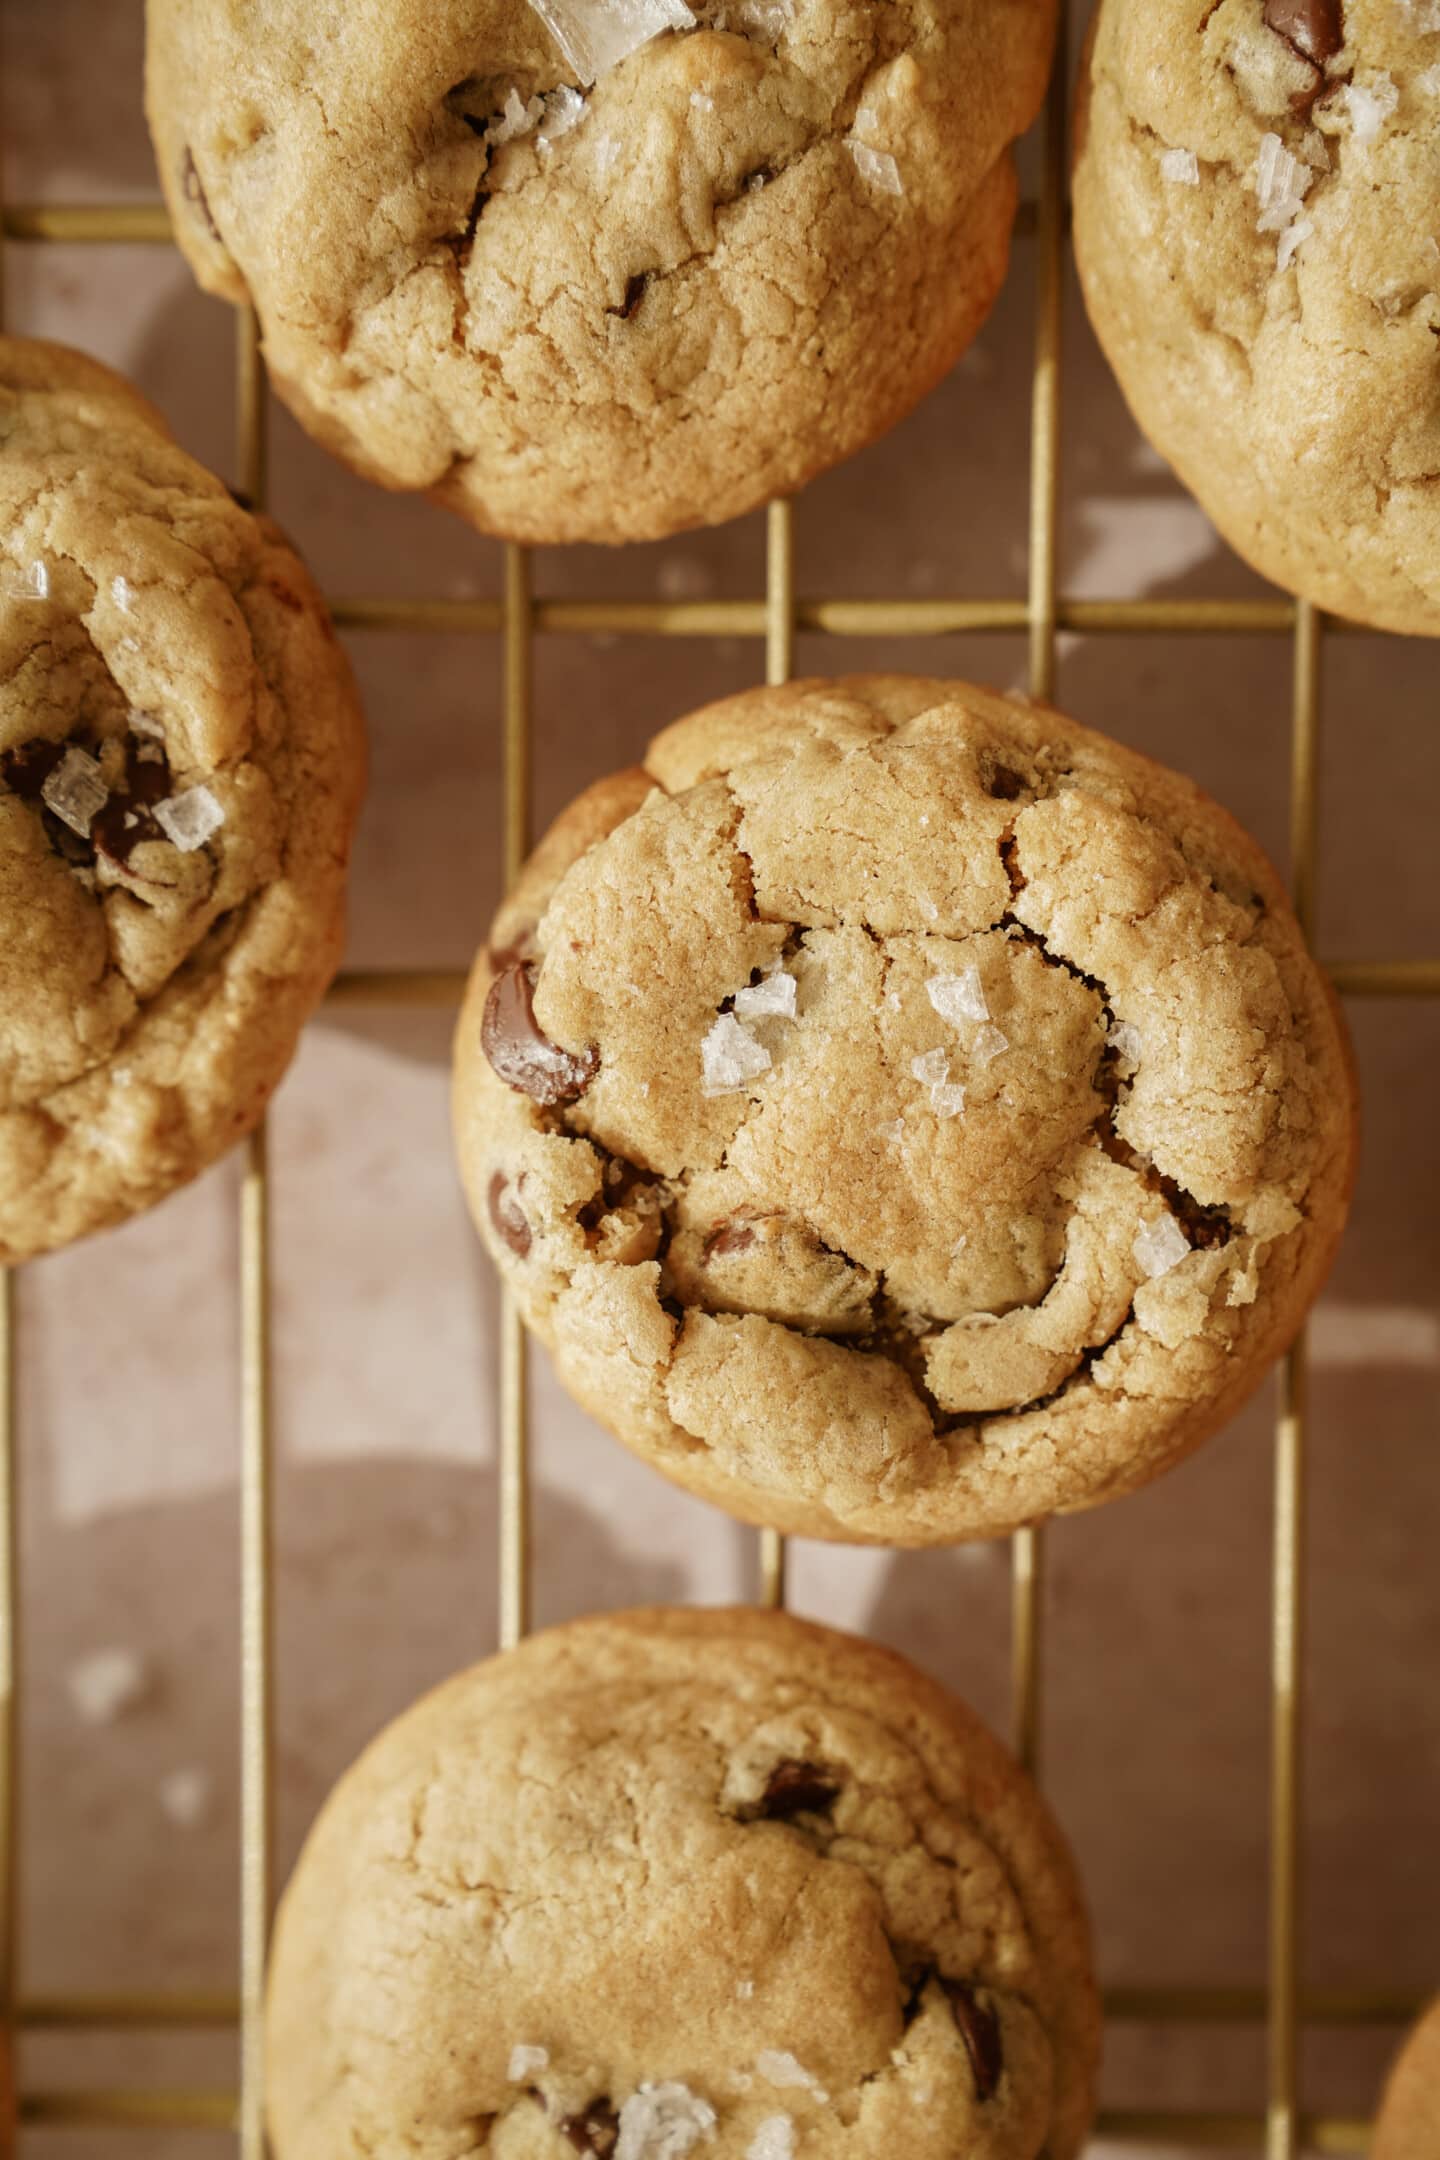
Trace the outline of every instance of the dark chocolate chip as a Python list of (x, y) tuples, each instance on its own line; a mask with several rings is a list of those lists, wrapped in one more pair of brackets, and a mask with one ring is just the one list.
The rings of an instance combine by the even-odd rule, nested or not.
[(1289, 44), (1303, 58), (1319, 68), (1338, 53), (1345, 41), (1341, 0), (1265, 0), (1264, 19), (1267, 26)]
[(500, 1171), (491, 1177), (487, 1196), (489, 1217), (496, 1234), (506, 1246), (519, 1257), (524, 1258), (531, 1249), (532, 1235), (529, 1223), (518, 1202), (514, 1190)]
[(221, 237), (213, 217), (208, 200), (191, 148), (187, 145), (183, 154), (181, 170), (182, 191), (186, 200), (200, 212), (213, 238), (219, 241)]
[(839, 1782), (823, 1767), (812, 1762), (792, 1759), (779, 1763), (771, 1774), (761, 1801), (759, 1812), (763, 1819), (788, 1820), (801, 1813), (825, 1813), (839, 1792)]
[(1027, 784), (1023, 776), (1011, 768), (1002, 764), (994, 764), (985, 779), (985, 792), (992, 798), (1005, 801), (1015, 801), (1026, 790)]
[(1003, 2069), (1003, 2056), (999, 2021), (994, 2011), (981, 2004), (966, 1983), (941, 1979), (941, 1985), (950, 2003), (955, 2022), (970, 2061), (978, 2098), (984, 2103), (997, 2089)]
[(755, 1243), (756, 1233), (752, 1225), (741, 1220), (733, 1220), (721, 1224), (711, 1233), (704, 1246), (704, 1258), (707, 1262), (715, 1257), (744, 1251)]
[(602, 2160), (613, 2154), (618, 2139), (619, 2119), (617, 2112), (608, 2101), (596, 2100), (581, 2115), (563, 2118), (558, 2127), (577, 2152), (602, 2156)]
[(9, 790), (23, 801), (41, 802), (44, 784), (63, 758), (68, 746), (65, 742), (36, 739), (0, 754), (0, 779)]
[(496, 1074), (508, 1085), (548, 1109), (579, 1098), (593, 1081), (599, 1065), (598, 1051), (592, 1044), (579, 1054), (566, 1051), (546, 1037), (534, 1018), (534, 988), (540, 970), (534, 962), (517, 962), (500, 971), (489, 988), (481, 1023), (481, 1045)]
[(634, 317), (640, 306), (650, 281), (649, 273), (643, 272), (631, 276), (627, 283), (623, 300), (619, 306), (608, 308), (606, 312), (618, 318), (628, 320)]

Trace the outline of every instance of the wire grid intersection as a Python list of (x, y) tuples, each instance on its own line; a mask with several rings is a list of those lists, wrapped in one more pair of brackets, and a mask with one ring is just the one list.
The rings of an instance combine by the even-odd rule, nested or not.
[[(1032, 696), (1054, 696), (1058, 635), (1280, 635), (1292, 640), (1291, 860), (1296, 913), (1310, 934), (1319, 840), (1317, 790), (1323, 636), (1354, 630), (1280, 594), (1258, 600), (1069, 600), (1057, 590), (1062, 298), (1065, 255), (1065, 92), (1061, 65), (1046, 99), (1042, 187), (1033, 219), (1037, 256), (1027, 595), (1025, 600), (797, 598), (793, 505), (772, 503), (767, 518), (765, 595), (752, 601), (536, 600), (525, 548), (506, 546), (500, 600), (331, 598), (340, 627), (500, 637), (503, 699), (503, 869), (508, 883), (529, 849), (533, 645), (537, 635), (619, 634), (763, 639), (767, 682), (789, 678), (797, 633), (902, 637), (1024, 630)], [(22, 2126), (233, 2129), (242, 2160), (265, 2160), (262, 2016), (272, 1885), (274, 1778), (273, 1491), (267, 1142), (264, 1127), (249, 1141), (239, 1204), (241, 1374), (241, 1958), (238, 1991), (22, 1996), (18, 1940), (21, 1579), (16, 1277), (0, 1268), (0, 2047), (9, 2052), (24, 2031), (238, 2031), (239, 2090), (18, 2090), (15, 2115)], [(1117, 2141), (1265, 2152), (1266, 2160), (1365, 2150), (1367, 2120), (1301, 2113), (1297, 2043), (1303, 2026), (1406, 2022), (1421, 2005), (1410, 1993), (1379, 1987), (1303, 1990), (1299, 1931), (1305, 1461), (1305, 1351), (1302, 1337), (1282, 1369), (1276, 1420), (1273, 1571), (1270, 1969), (1267, 1988), (1113, 1988), (1105, 1996), (1109, 2019), (1135, 2023), (1266, 2024), (1269, 2066), (1265, 2112), (1102, 2111), (1096, 2135)], [(499, 1632), (503, 1646), (519, 1641), (531, 1623), (527, 1342), (512, 1300), (502, 1293), (498, 1367), (500, 1477)], [(1042, 1723), (1044, 1538), (1036, 1529), (1012, 1538), (1012, 1729), (1017, 1754), (1037, 1770)], [(0, 209), (3, 239), (44, 245), (174, 243), (161, 204), (22, 205)], [(266, 495), (266, 389), (256, 318), (237, 317), (235, 466), (240, 486), (260, 506)], [(457, 1006), (466, 980), (457, 970), (345, 970), (328, 993), (336, 1006)], [(1440, 960), (1380, 961), (1330, 966), (1342, 996), (1440, 996)], [(785, 1603), (786, 1540), (767, 1530), (757, 1535), (760, 1600)], [(0, 2146), (8, 2126), (0, 2074)]]

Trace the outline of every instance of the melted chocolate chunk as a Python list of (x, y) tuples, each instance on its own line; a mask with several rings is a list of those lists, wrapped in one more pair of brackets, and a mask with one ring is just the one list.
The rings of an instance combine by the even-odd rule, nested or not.
[(540, 968), (533, 962), (516, 962), (501, 971), (490, 986), (481, 1022), (481, 1047), (498, 1076), (508, 1085), (548, 1109), (579, 1098), (591, 1084), (599, 1067), (598, 1051), (592, 1044), (579, 1054), (566, 1051), (545, 1036), (534, 1018), (534, 989)]
[(126, 741), (123, 789), (115, 789), (91, 826), (91, 841), (96, 850), (124, 865), (135, 847), (143, 842), (168, 838), (153, 813), (154, 806), (172, 794), (172, 778), (168, 762), (158, 742), (151, 743), (152, 755), (141, 759), (138, 744), (132, 739)]
[(812, 1762), (791, 1759), (780, 1762), (772, 1773), (760, 1803), (759, 1814), (762, 1819), (786, 1821), (801, 1813), (824, 1813), (829, 1809), (840, 1789), (839, 1782), (823, 1767)]
[(619, 2119), (617, 2112), (608, 2101), (596, 2100), (581, 2115), (563, 2118), (558, 2127), (577, 2152), (602, 2156), (602, 2160), (609, 2160), (618, 2141)]
[(519, 1204), (514, 1189), (498, 1170), (490, 1180), (487, 1197), (489, 1218), (496, 1234), (506, 1246), (519, 1257), (524, 1258), (531, 1249), (532, 1235), (529, 1223)]
[(955, 2022), (970, 2061), (978, 2098), (984, 2103), (997, 2089), (1003, 2069), (1003, 2055), (998, 2017), (993, 2011), (981, 2004), (966, 1983), (942, 1979), (940, 1983), (950, 2003)]
[(212, 237), (218, 242), (221, 237), (214, 220), (203, 184), (200, 178), (192, 150), (187, 145), (183, 154), (181, 169), (181, 186), (185, 199), (201, 213)]
[(713, 1258), (746, 1250), (755, 1243), (756, 1233), (752, 1225), (738, 1219), (720, 1224), (709, 1236), (704, 1247), (704, 1258), (707, 1262)]
[(1320, 68), (1342, 48), (1344, 33), (1341, 0), (1265, 0), (1264, 21), (1269, 28), (1286, 41), (1299, 56)]
[(20, 799), (37, 803), (41, 801), (45, 782), (64, 757), (68, 746), (65, 742), (37, 739), (0, 754), (0, 781)]
[(1018, 896), (1027, 881), (1016, 860), (1017, 842), (1013, 832), (999, 842), (999, 853), (1008, 881), (1012, 897)]
[(650, 273), (644, 272), (631, 276), (627, 283), (622, 303), (617, 307), (607, 308), (606, 313), (626, 321), (634, 317), (640, 306), (650, 281)]
[(1026, 790), (1027, 784), (1023, 776), (1010, 767), (997, 763), (990, 768), (984, 783), (986, 794), (994, 799), (1007, 801), (1017, 800)]

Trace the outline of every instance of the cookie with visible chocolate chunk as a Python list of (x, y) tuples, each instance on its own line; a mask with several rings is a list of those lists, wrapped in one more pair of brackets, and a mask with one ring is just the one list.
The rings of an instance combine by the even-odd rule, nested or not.
[(1388, 2076), (1370, 2150), (1370, 2160), (1433, 2160), (1440, 2151), (1440, 1999), (1435, 2000), (1411, 2031)]
[(0, 1263), (12, 1263), (138, 1213), (195, 1175), (255, 1125), (340, 957), (345, 866), (363, 779), (362, 727), (352, 679), (319, 595), (285, 539), (176, 446), (159, 414), (109, 369), (61, 347), (0, 337), (0, 1120)]
[(1083, 1906), (1061, 1835), (1026, 1775), (970, 1711), (891, 1652), (776, 1613), (651, 1609), (570, 1623), (451, 1680), (393, 1723), (338, 1785), (311, 1834), (279, 1912), (269, 1989), (268, 2089), (275, 2160), (482, 2150), (510, 2160), (683, 2160), (956, 2160), (1072, 2160), (1091, 2121), (1100, 2027)]
[(919, 1545), (998, 1533), (1138, 1486), (1206, 1436), (1241, 1402), (1294, 1332), (1329, 1263), (1345, 1214), (1356, 1143), (1353, 1081), (1338, 1016), (1268, 862), (1227, 815), (1190, 783), (1048, 710), (953, 683), (877, 676), (758, 690), (707, 708), (659, 736), (641, 768), (600, 783), (556, 823), (500, 912), (474, 973), (456, 1037), (454, 1111), (461, 1169), (478, 1224), (521, 1307), (581, 1404), (661, 1470), (744, 1519), (814, 1536)]
[(496, 0), (352, 0), (341, 37), (326, 0), (150, 0), (146, 96), (159, 167), (179, 243), (204, 287), (259, 310), (272, 379), (302, 422), (324, 445), (385, 486), (424, 490), (481, 528), (530, 542), (641, 540), (738, 515), (854, 453), (900, 419), (949, 369), (977, 332), (1003, 282), (1017, 197), (1011, 145), (1036, 115), (1050, 67), (1056, 0)]
[(1080, 82), (1074, 186), (1075, 246), (1090, 317), (1138, 422), (1235, 549), (1263, 574), (1322, 607), (1392, 631), (1440, 635), (1440, 21), (1427, 0), (1101, 0)]

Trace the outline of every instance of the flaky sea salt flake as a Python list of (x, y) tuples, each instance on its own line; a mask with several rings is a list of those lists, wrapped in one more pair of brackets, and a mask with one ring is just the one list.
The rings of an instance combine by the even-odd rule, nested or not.
[(550, 2060), (549, 2051), (543, 2046), (521, 2043), (512, 2046), (506, 2076), (511, 2083), (524, 2083), (548, 2067)]
[(1415, 89), (1424, 96), (1431, 98), (1440, 97), (1440, 62), (1422, 71), (1415, 78)]
[(712, 2133), (717, 2119), (714, 2107), (676, 2080), (644, 2085), (622, 2105), (614, 2160), (684, 2160), (699, 2141)]
[(828, 2101), (828, 2095), (815, 2078), (798, 2060), (792, 2052), (781, 2050), (762, 2050), (756, 2058), (756, 2070), (764, 2081), (780, 2089), (801, 2089), (809, 2091), (823, 2105)]
[(67, 1672), (66, 1681), (71, 1700), (82, 1719), (91, 1724), (109, 1724), (142, 1701), (149, 1689), (149, 1672), (142, 1658), (133, 1650), (118, 1646), (96, 1651), (78, 1660)]
[(1276, 266), (1278, 271), (1284, 271), (1302, 243), (1313, 235), (1314, 225), (1310, 218), (1302, 216), (1296, 219), (1281, 232), (1277, 247)]
[(167, 836), (182, 853), (194, 852), (206, 843), (225, 822), (224, 810), (209, 788), (201, 784), (158, 802), (153, 814)]
[(952, 1024), (958, 1025), (962, 1020), (985, 1020), (990, 1017), (988, 1005), (978, 969), (972, 964), (958, 973), (931, 977), (926, 984), (927, 994), (935, 1011)]
[(117, 575), (111, 579), (111, 598), (116, 607), (127, 613), (131, 611), (133, 600), (133, 590), (128, 581), (123, 575)]
[(970, 1058), (975, 1065), (987, 1065), (1009, 1048), (1009, 1039), (993, 1024), (988, 1023), (980, 1028), (969, 1048)]
[(769, 1017), (778, 1017), (793, 1020), (796, 1016), (796, 980), (782, 969), (768, 975), (758, 984), (745, 987), (735, 994), (733, 1004), (736, 1015), (747, 1020)]
[(750, 1031), (730, 1013), (722, 1013), (717, 1017), (701, 1045), (702, 1092), (709, 1097), (742, 1091), (748, 1081), (762, 1075), (773, 1064), (770, 1054), (756, 1039)]
[(913, 1077), (928, 1086), (943, 1084), (949, 1078), (949, 1057), (943, 1048), (937, 1048), (913, 1058), (910, 1069)]
[(793, 2119), (787, 2115), (775, 2115), (763, 2119), (758, 2126), (747, 2153), (747, 2160), (792, 2160), (795, 2153), (795, 2133)]
[(1110, 1029), (1107, 1036), (1107, 1045), (1116, 1051), (1119, 1058), (1133, 1065), (1139, 1064), (1143, 1048), (1143, 1039), (1138, 1028), (1128, 1021), (1117, 1020)]
[(482, 139), (492, 151), (533, 132), (546, 110), (543, 100), (536, 95), (523, 102), (514, 86), (507, 90), (500, 117), (488, 124)]
[(88, 838), (93, 821), (108, 800), (109, 791), (98, 762), (86, 752), (72, 746), (44, 781), (41, 792), (44, 803), (56, 817), (80, 837)]
[(905, 192), (903, 180), (896, 160), (887, 152), (877, 149), (852, 135), (845, 138), (845, 145), (861, 177), (877, 190), (896, 196), (902, 196)]
[(36, 559), (26, 565), (13, 569), (7, 566), (0, 570), (0, 592), (16, 600), (44, 600), (50, 595), (50, 577), (47, 565)]
[(1255, 187), (1260, 212), (1256, 228), (1262, 232), (1281, 232), (1299, 215), (1304, 196), (1314, 176), (1285, 146), (1278, 135), (1268, 132), (1262, 138), (1257, 161)]
[(1195, 187), (1200, 185), (1200, 175), (1198, 159), (1195, 151), (1181, 147), (1171, 147), (1162, 152), (1159, 161), (1161, 175), (1167, 182)]
[(589, 85), (619, 65), (628, 56), (666, 30), (691, 30), (698, 20), (684, 0), (531, 0), (531, 5), (557, 43), (565, 59), (584, 84)]
[(1365, 86), (1352, 81), (1342, 87), (1338, 99), (1348, 112), (1354, 139), (1361, 144), (1372, 144), (1398, 107), (1399, 91), (1392, 77), (1386, 72), (1376, 72)]
[(1144, 1274), (1152, 1280), (1171, 1272), (1189, 1254), (1191, 1247), (1173, 1216), (1167, 1213), (1153, 1222), (1143, 1223), (1133, 1242), (1133, 1253)]
[(931, 1105), (937, 1117), (947, 1119), (963, 1114), (966, 1096), (964, 1085), (942, 1081), (931, 1089)]
[(693, 109), (704, 112), (710, 112), (714, 110), (714, 98), (703, 91), (696, 90), (691, 92), (689, 102)]
[(127, 725), (132, 733), (163, 742), (165, 738), (165, 731), (163, 723), (156, 714), (133, 708), (127, 715)]

